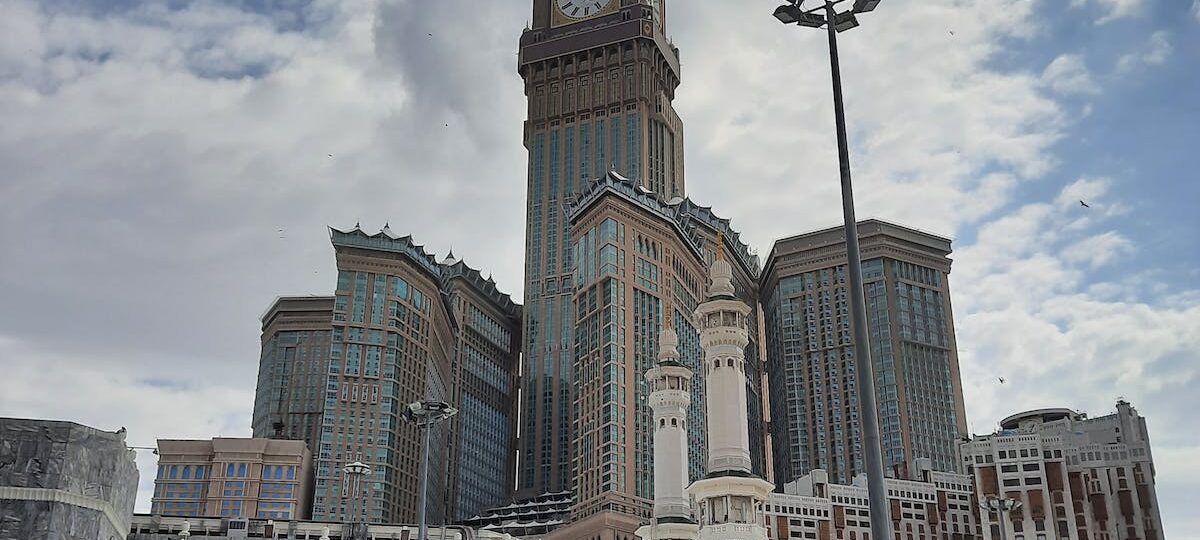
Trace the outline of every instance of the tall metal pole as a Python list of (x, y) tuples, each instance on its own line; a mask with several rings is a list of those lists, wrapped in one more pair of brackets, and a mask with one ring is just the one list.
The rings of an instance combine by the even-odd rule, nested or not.
[(429, 467), (430, 445), (430, 432), (432, 427), (432, 423), (426, 418), (423, 448), (421, 476), (420, 495), (418, 513), (418, 540), (427, 540), (426, 508), (427, 502), (427, 494)]
[(862, 276), (859, 243), (853, 196), (840, 71), (835, 24), (836, 14), (832, 0), (826, 0), (826, 23), (828, 34), (840, 171), (841, 191), (847, 252), (852, 322), (855, 346), (855, 356), (864, 459), (868, 480), (868, 490), (872, 540), (888, 540), (892, 538), (890, 515), (886, 495), (876, 397)]

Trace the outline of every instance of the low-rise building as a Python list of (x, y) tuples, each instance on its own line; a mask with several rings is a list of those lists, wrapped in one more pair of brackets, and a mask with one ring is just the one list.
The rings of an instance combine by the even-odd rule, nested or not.
[[(126, 540), (177, 540), (181, 539), (212, 540), (237, 540), (260, 539), (283, 540), (414, 540), (418, 538), (418, 528), (414, 525), (358, 525), (358, 534), (351, 532), (357, 527), (342, 523), (263, 519), (259, 518), (227, 518), (167, 517), (156, 515), (139, 514), (133, 516), (133, 522)], [(433, 527), (428, 528), (428, 540), (515, 540), (511, 535), (484, 530), (476, 530), (459, 526)]]
[[(768, 536), (773, 540), (798, 539), (825, 540), (870, 540), (870, 515), (865, 474), (858, 476), (852, 485), (830, 484), (826, 471), (818, 469), (784, 486), (784, 493), (773, 493), (767, 501)], [(920, 480), (887, 479), (887, 493), (893, 530), (901, 540), (966, 540), (979, 538), (971, 492), (971, 477), (959, 474), (931, 471), (918, 465), (914, 468)]]
[(71, 422), (5, 418), (0, 418), (0, 539), (39, 540), (119, 540), (129, 528), (137, 491), (138, 475), (133, 452), (126, 444), (125, 428), (110, 433)]
[(151, 507), (154, 514), (173, 516), (253, 517), (285, 520), (308, 517), (310, 505), (312, 459), (306, 444), (302, 441), (253, 438), (215, 438), (211, 440), (158, 440), (158, 467)]
[(1016, 414), (1003, 420), (999, 431), (993, 434), (976, 437), (960, 447), (966, 470), (974, 477), (974, 489), (979, 500), (1011, 500), (1021, 505), (1002, 515), (992, 510), (984, 517), (983, 538), (1019, 540), (1156, 540), (1162, 538), (1162, 528), (1154, 482), (1155, 474), (1146, 422), (1129, 403), (1122, 400), (1117, 403), (1116, 413), (1096, 418), (1065, 408), (1040, 409)]

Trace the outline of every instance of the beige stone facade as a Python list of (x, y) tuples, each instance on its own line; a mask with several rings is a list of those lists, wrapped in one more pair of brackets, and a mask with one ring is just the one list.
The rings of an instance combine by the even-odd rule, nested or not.
[[(705, 297), (706, 269), (716, 252), (716, 242), (721, 242), (733, 263), (731, 271), (736, 281), (753, 285), (757, 262), (727, 223), (683, 198), (667, 204), (622, 176), (610, 172), (583, 195), (571, 213), (575, 271), (574, 403), (570, 412), (576, 420), (572, 436), (575, 503), (572, 525), (552, 533), (552, 538), (588, 538), (597, 534), (632, 539), (639, 525), (650, 521), (654, 486), (652, 410), (649, 405), (650, 387), (643, 375), (657, 362), (659, 333), (668, 326), (677, 333), (680, 363), (698, 371), (703, 352), (692, 313)], [(702, 478), (707, 457), (703, 383), (694, 379), (688, 414), (688, 482)], [(753, 439), (761, 441), (763, 429), (753, 413), (760, 410), (760, 380), (757, 375), (744, 380), (747, 396), (754, 396), (743, 415), (751, 418)], [(757, 340), (745, 348), (748, 372), (758, 367), (749, 364), (749, 358), (758, 359)], [(753, 287), (738, 290), (739, 295), (753, 295)], [(762, 470), (761, 443), (757, 461), (756, 471)], [(741, 299), (752, 306), (754, 297)]]
[(309, 514), (312, 462), (310, 453), (304, 441), (262, 439), (215, 438), (210, 440), (158, 440), (158, 468), (152, 505), (152, 513), (171, 516), (254, 517), (285, 520), (306, 518)]
[(981, 517), (984, 525), (980, 537), (987, 540), (1160, 540), (1164, 537), (1155, 486), (1155, 473), (1146, 422), (1128, 402), (1119, 401), (1114, 414), (1093, 418), (1068, 409), (1043, 409), (1016, 414), (1001, 422), (1001, 430), (994, 434), (977, 437), (961, 446), (964, 463), (973, 476), (975, 493), (979, 499), (1006, 498), (1021, 502), (1020, 507), (1000, 517), (995, 511)]
[[(865, 476), (858, 477), (853, 485), (831, 484), (826, 472), (818, 469), (799, 479), (785, 484), (783, 493), (773, 493), (768, 500), (767, 513), (770, 540), (806, 539), (815, 540), (868, 540), (870, 536), (870, 516)], [(921, 470), (915, 473), (919, 480), (887, 479), (887, 497), (892, 528), (900, 539), (923, 540), (969, 540), (979, 538), (970, 476)]]

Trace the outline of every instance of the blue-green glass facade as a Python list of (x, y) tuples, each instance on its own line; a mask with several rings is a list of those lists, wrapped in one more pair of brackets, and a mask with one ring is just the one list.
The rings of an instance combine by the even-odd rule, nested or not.
[[(657, 191), (663, 202), (683, 193), (682, 166), (649, 167), (649, 132), (671, 131), (672, 148), (662, 150), (662, 163), (682, 164), (682, 125), (670, 104), (679, 81), (677, 52), (666, 44), (664, 22), (654, 19), (655, 10), (629, 4), (623, 17), (599, 24), (552, 26), (541, 15), (553, 8), (547, 0), (535, 2), (533, 26), (522, 35), (519, 68), (528, 102), (523, 142), (529, 153), (527, 206), (523, 348), (524, 357), (521, 389), (522, 416), (519, 447), (518, 498), (532, 498), (542, 494), (571, 491), (577, 481), (572, 460), (573, 433), (578, 423), (574, 405), (579, 400), (575, 370), (576, 298), (582, 279), (571, 270), (575, 267), (566, 213), (598, 178), (614, 171)], [(654, 36), (630, 36), (616, 25), (629, 29), (628, 17), (642, 19)], [(591, 42), (604, 44), (573, 51), (558, 48), (566, 42)], [(570, 33), (570, 40), (555, 41)]]
[[(956, 438), (964, 425), (946, 277), (949, 267), (949, 241), (895, 226), (870, 221), (863, 242), (865, 254), (895, 241), (875, 231), (892, 231), (906, 240), (915, 260), (942, 261), (926, 264), (888, 257), (867, 257), (862, 266), (869, 332), (885, 467), (898, 476), (904, 476), (915, 458), (929, 458), (935, 470), (957, 471)], [(763, 292), (772, 413), (776, 482), (781, 484), (823, 467), (835, 482), (847, 483), (864, 470), (859, 430), (860, 423), (846, 265), (809, 262), (829, 255), (819, 250), (825, 245), (805, 237), (795, 241), (812, 249), (812, 254), (791, 251), (773, 263), (778, 268), (785, 264), (802, 268), (776, 277)], [(926, 242), (928, 251), (917, 250)]]

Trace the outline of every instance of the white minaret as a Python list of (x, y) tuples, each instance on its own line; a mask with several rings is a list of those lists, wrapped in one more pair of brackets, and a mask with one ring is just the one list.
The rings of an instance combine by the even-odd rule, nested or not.
[(706, 478), (692, 484), (687, 490), (697, 501), (701, 540), (768, 540), (763, 506), (774, 485), (752, 474), (750, 460), (744, 348), (748, 345), (748, 318), (752, 309), (736, 297), (732, 279), (732, 268), (723, 255), (723, 239), (718, 238), (718, 256), (710, 267), (710, 285), (706, 301), (698, 306), (694, 316), (704, 354), (708, 455)]
[(688, 481), (688, 461), (687, 410), (690, 404), (690, 382), (693, 372), (679, 362), (678, 338), (674, 330), (666, 327), (660, 335), (660, 348), (657, 365), (646, 372), (645, 377), (651, 386), (650, 405), (653, 410), (654, 432), (654, 509), (652, 522), (637, 530), (637, 535), (644, 540), (697, 540), (698, 526), (693, 519), (690, 500), (684, 489)]

